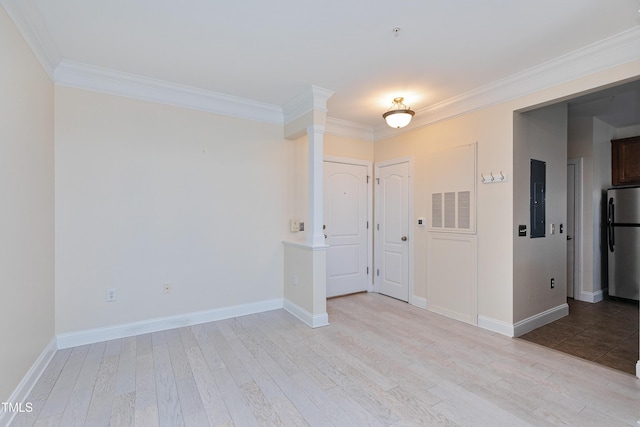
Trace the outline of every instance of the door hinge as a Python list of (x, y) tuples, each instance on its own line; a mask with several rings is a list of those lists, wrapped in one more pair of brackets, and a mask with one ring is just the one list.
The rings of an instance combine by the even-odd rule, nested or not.
[(368, 174), (366, 177), (366, 182), (368, 185), (370, 178), (370, 177)]
[(379, 186), (380, 182), (380, 178), (376, 178), (377, 183)]
[(366, 274), (369, 275), (369, 268), (367, 265)]
[(369, 229), (369, 223), (367, 220), (366, 224), (366, 228)]
[(379, 273), (379, 269), (377, 269), (377, 276), (381, 275)]
[(379, 222), (377, 225), (377, 229), (379, 232), (380, 227), (379, 229)]

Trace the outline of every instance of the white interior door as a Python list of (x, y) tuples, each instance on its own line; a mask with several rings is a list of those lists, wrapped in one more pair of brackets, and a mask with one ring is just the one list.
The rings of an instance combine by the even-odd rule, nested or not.
[(405, 301), (409, 300), (409, 177), (409, 162), (376, 166), (376, 229), (374, 230), (376, 242), (376, 284), (380, 293)]
[(567, 244), (567, 296), (574, 299), (575, 291), (575, 215), (575, 164), (567, 164), (567, 228), (566, 232)]
[(369, 218), (368, 185), (368, 166), (364, 165), (324, 161), (324, 231), (326, 238), (326, 242), (329, 246), (327, 253), (327, 297), (339, 296), (368, 290), (369, 283), (368, 252), (368, 222)]

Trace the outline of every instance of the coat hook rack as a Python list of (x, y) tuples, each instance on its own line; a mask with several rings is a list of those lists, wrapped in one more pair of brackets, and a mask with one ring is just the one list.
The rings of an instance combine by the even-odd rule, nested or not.
[(487, 173), (481, 173), (480, 176), (481, 183), (485, 184), (503, 182), (507, 181), (507, 175), (502, 172), (504, 171), (500, 170), (499, 172), (495, 172), (491, 171)]

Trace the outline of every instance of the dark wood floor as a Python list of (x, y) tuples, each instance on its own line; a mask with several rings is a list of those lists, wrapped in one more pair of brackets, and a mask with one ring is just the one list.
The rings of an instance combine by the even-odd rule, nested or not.
[(636, 363), (639, 359), (639, 310), (637, 302), (621, 301), (607, 298), (600, 302), (592, 304), (568, 298), (569, 310), (568, 316), (523, 335), (519, 338), (538, 344), (634, 375), (636, 371)]

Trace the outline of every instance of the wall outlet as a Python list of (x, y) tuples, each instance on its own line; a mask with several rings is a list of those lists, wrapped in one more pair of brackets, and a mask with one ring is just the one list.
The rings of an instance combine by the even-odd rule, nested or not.
[(106, 302), (112, 302), (116, 301), (116, 289), (112, 288), (106, 290)]
[(170, 284), (164, 284), (163, 287), (163, 293), (165, 294), (169, 294), (171, 292), (171, 288)]
[(291, 219), (290, 222), (290, 231), (293, 232), (298, 232), (300, 228), (299, 221), (295, 219)]
[(555, 288), (555, 280), (556, 279), (552, 278), (550, 280), (550, 288), (553, 289)]

